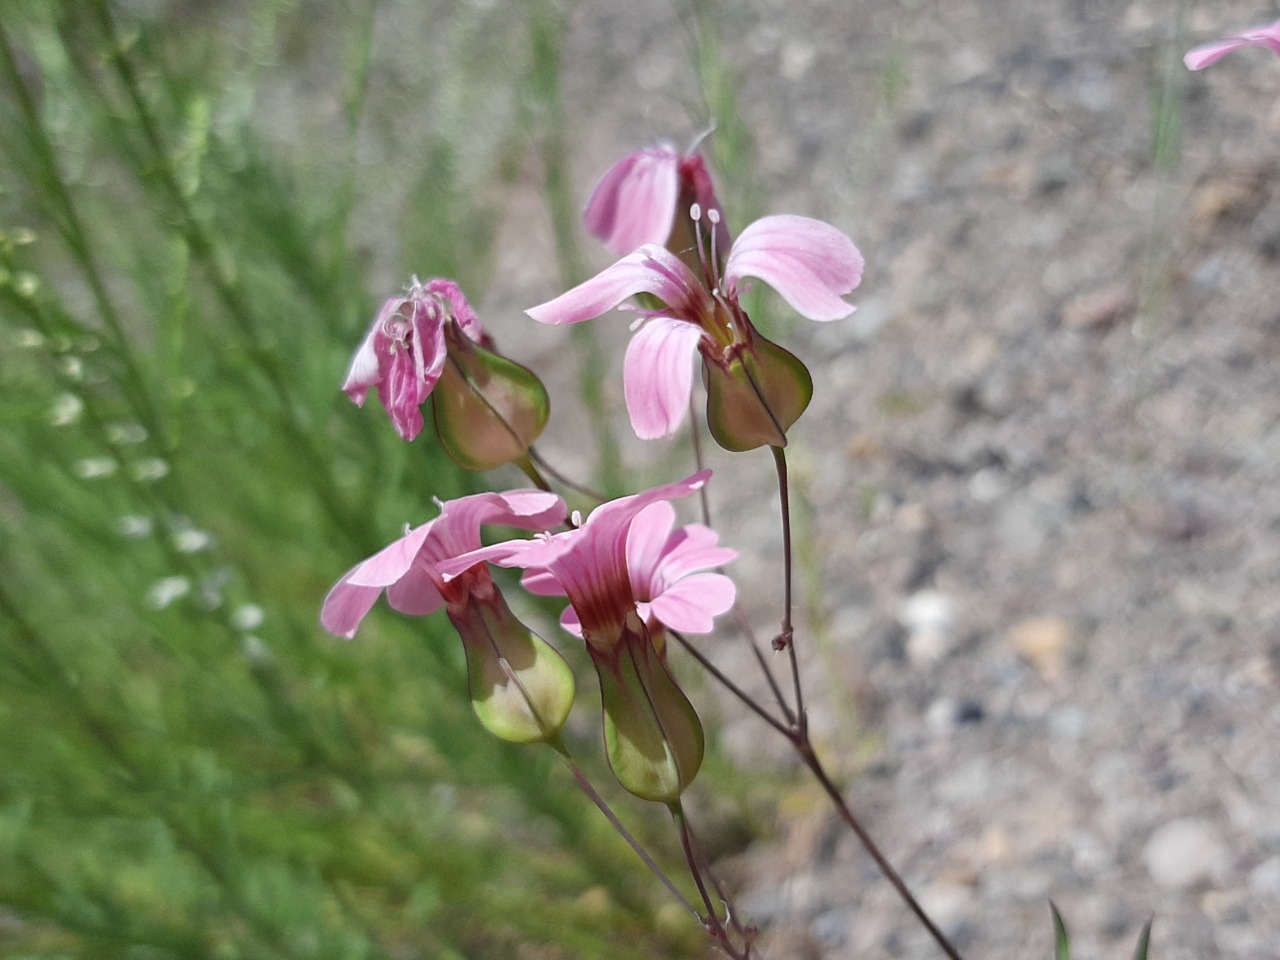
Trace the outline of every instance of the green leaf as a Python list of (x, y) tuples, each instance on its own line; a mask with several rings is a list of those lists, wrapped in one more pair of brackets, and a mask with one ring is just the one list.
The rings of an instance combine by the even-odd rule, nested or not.
[(1149, 918), (1144, 925), (1141, 931), (1134, 954), (1134, 960), (1147, 960), (1151, 929), (1154, 918)]
[(1054, 928), (1055, 946), (1055, 960), (1070, 960), (1069, 936), (1064, 922), (1055, 904), (1050, 900), (1050, 906)]

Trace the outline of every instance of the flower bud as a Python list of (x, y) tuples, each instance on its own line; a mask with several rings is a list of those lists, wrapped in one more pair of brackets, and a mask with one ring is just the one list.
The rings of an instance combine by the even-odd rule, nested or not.
[(491, 469), (524, 457), (545, 426), (549, 412), (549, 398), (541, 381), (528, 369), (473, 342), (452, 324), (446, 327), (447, 358), (432, 398), (435, 425), (440, 441), (451, 458), (464, 468), (478, 471)]
[(736, 452), (751, 450), (763, 445), (782, 447), (786, 445), (786, 432), (800, 417), (812, 399), (813, 385), (808, 369), (796, 356), (752, 330), (750, 343), (736, 345), (727, 351), (724, 359), (705, 356), (704, 377), (708, 396), (707, 405), (708, 425), (715, 440), (725, 449)]
[(500, 592), (490, 582), (487, 589), (473, 590), (464, 606), (449, 605), (447, 613), (462, 639), (466, 655), (471, 703), (480, 721), (495, 736), (514, 743), (543, 742), (557, 737), (570, 711), (576, 688), (571, 670), (557, 651), (526, 627), (511, 612)]
[(704, 732), (695, 710), (668, 671), (637, 614), (629, 613), (619, 643), (606, 654), (590, 647), (601, 685), (607, 758), (618, 780), (627, 791), (645, 800), (673, 803), (698, 773), (704, 753)]

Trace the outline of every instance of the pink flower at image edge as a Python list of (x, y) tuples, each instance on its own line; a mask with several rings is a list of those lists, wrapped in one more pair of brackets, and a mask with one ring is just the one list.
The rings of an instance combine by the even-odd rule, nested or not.
[(1229, 36), (1215, 42), (1194, 48), (1185, 55), (1184, 63), (1190, 70), (1197, 71), (1211, 65), (1229, 53), (1248, 46), (1264, 46), (1280, 56), (1280, 20), (1270, 25), (1259, 27), (1237, 35)]

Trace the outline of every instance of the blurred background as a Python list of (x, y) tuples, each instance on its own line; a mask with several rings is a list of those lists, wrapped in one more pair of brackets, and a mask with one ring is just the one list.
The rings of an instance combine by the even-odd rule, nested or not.
[[(540, 449), (566, 473), (619, 493), (689, 471), (686, 441), (641, 445), (628, 437), (616, 386), (626, 318), (564, 331), (537, 327), (520, 313), (609, 262), (577, 225), (593, 180), (622, 153), (665, 139), (683, 148), (702, 133), (734, 229), (767, 212), (822, 216), (851, 234), (869, 261), (855, 316), (835, 325), (794, 322), (769, 296), (754, 295), (751, 315), (811, 365), (818, 396), (793, 435), (811, 723), (855, 808), (968, 957), (1049, 956), (1048, 897), (1061, 906), (1081, 956), (1129, 956), (1143, 920), (1155, 914), (1152, 958), (1275, 957), (1280, 939), (1280, 483), (1280, 324), (1272, 283), (1280, 256), (1280, 198), (1274, 194), (1280, 60), (1250, 49), (1193, 76), (1180, 63), (1189, 46), (1275, 18), (1264, 4), (1127, 0), (961, 3), (605, 2), (6, 2), (0, 19), (0, 814), (0, 957), (676, 957), (705, 955), (705, 942), (547, 755), (494, 742), (470, 715), (460, 647), (444, 622), (375, 612), (350, 644), (318, 628), (319, 601), (343, 571), (434, 511), (430, 501), (520, 479), (462, 474), (428, 440), (400, 443), (374, 402), (358, 411), (337, 388), (377, 305), (416, 275), (456, 277), (503, 348), (549, 382), (555, 416)], [(714, 748), (690, 800), (745, 914), (766, 928), (766, 957), (934, 956), (874, 869), (761, 727), (690, 678)], [(765, 632), (777, 623), (777, 521), (769, 458), (715, 456), (714, 508), (750, 618)], [(660, 811), (616, 800), (659, 857), (678, 862)], [(742, 676), (751, 667), (732, 635), (706, 644), (716, 662)], [(593, 691), (582, 682), (581, 753), (594, 757)], [(556, 610), (529, 608), (551, 637)]]

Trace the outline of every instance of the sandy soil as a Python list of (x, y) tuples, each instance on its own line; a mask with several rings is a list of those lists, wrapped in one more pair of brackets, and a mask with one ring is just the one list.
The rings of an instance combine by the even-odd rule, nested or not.
[[(1280, 958), (1280, 378), (1280, 318), (1271, 289), (1280, 256), (1280, 196), (1275, 196), (1280, 60), (1251, 49), (1193, 76), (1178, 61), (1187, 47), (1275, 15), (1254, 5), (1221, 2), (1178, 18), (1175, 3), (1076, 0), (885, 4), (754, 0), (732, 4), (722, 48), (740, 74), (739, 102), (756, 147), (762, 211), (821, 215), (849, 231), (868, 257), (854, 318), (825, 326), (794, 322), (779, 334), (812, 366), (819, 395), (793, 435), (793, 469), (811, 508), (800, 554), (808, 614), (801, 633), (814, 725), (857, 810), (968, 957), (995, 960), (1050, 956), (1049, 897), (1069, 919), (1077, 957), (1129, 957), (1142, 922), (1154, 913), (1153, 959)], [(766, 817), (773, 834), (724, 864), (747, 914), (766, 928), (765, 956), (855, 958), (938, 956), (816, 793), (802, 785)], [(575, 169), (582, 193), (613, 158), (656, 139), (685, 140), (703, 123), (689, 107), (687, 32), (671, 13), (618, 2), (579, 5), (573, 16), (567, 85), (571, 115), (582, 119)], [(763, 631), (775, 624), (778, 587), (771, 463), (765, 453), (715, 461), (734, 481), (716, 490), (719, 527), (745, 553), (735, 572)], [(724, 704), (723, 743), (748, 770), (775, 771), (787, 758), (756, 724)], [(531, 264), (509, 270), (507, 296), (534, 301), (545, 293)], [(721, 664), (747, 671), (741, 646), (727, 638), (713, 648)]]

